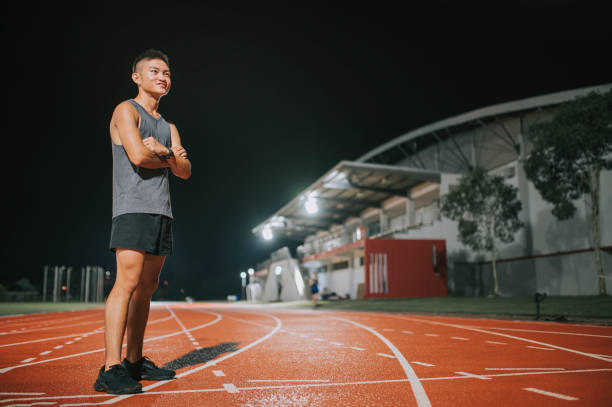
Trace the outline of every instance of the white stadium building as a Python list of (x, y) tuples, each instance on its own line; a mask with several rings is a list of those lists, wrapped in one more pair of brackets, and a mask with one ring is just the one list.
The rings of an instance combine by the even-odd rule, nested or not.
[[(281, 235), (301, 242), (294, 259), (286, 248), (271, 254), (270, 259), (260, 264), (250, 281), (251, 299), (269, 301), (308, 298), (308, 276), (316, 270), (321, 289), (342, 297), (358, 298), (435, 296), (444, 295), (491, 295), (493, 287), (490, 259), (488, 253), (475, 253), (458, 241), (456, 224), (440, 214), (440, 199), (464, 173), (477, 166), (502, 177), (517, 188), (522, 207), (521, 218), (525, 225), (517, 234), (514, 242), (499, 248), (498, 276), (501, 295), (516, 296), (545, 292), (551, 295), (593, 295), (598, 293), (598, 278), (595, 270), (589, 206), (582, 199), (576, 202), (578, 210), (572, 220), (558, 221), (551, 213), (552, 205), (546, 202), (526, 177), (522, 164), (531, 149), (524, 133), (532, 124), (552, 118), (559, 104), (594, 91), (604, 92), (612, 88), (612, 83), (593, 87), (564, 91), (486, 107), (433, 123), (406, 133), (368, 152), (354, 161), (342, 161), (329, 170), (292, 200), (254, 228), (253, 233), (269, 239)], [(603, 266), (609, 288), (612, 284), (612, 171), (602, 171), (601, 178), (600, 240)]]

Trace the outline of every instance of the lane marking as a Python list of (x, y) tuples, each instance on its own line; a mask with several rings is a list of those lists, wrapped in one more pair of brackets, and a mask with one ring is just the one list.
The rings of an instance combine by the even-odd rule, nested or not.
[(409, 331), (402, 331), (402, 333), (408, 334), (412, 334), (415, 332)]
[(416, 361), (412, 361), (411, 363), (420, 365), (428, 367), (433, 367), (436, 365), (432, 364), (431, 364), (423, 362)]
[(341, 343), (337, 342), (329, 342), (332, 344), (338, 346), (345, 346)]
[(364, 351), (367, 349), (359, 347), (352, 346), (348, 348), (360, 351)]
[(386, 328), (384, 328), (383, 331), (394, 331), (394, 329)]
[(53, 348), (55, 349), (59, 349), (63, 348), (64, 345), (58, 345)]
[(579, 398), (574, 397), (561, 394), (557, 393), (550, 392), (535, 388), (523, 388), (523, 390), (524, 390), (544, 395), (557, 398), (560, 399), (571, 401), (579, 400)]
[(508, 338), (527, 342), (569, 352), (611, 363), (612, 363), (612, 360), (585, 352), (546, 343), (516, 336), (502, 333), (489, 331), (482, 329), (466, 326), (441, 322), (415, 318), (390, 315), (386, 315), (389, 317), (400, 319), (432, 324), (468, 330), (493, 335), (500, 336)]
[(510, 328), (492, 327), (472, 326), (478, 328), (485, 328), (498, 330), (509, 331), (525, 332), (540, 333), (550, 334), (563, 335), (571, 335), (580, 336), (593, 337), (608, 338), (612, 338), (612, 336), (605, 335), (589, 334), (580, 333), (566, 332), (550, 331), (534, 330), (526, 329)]
[(194, 339), (192, 335), (176, 315), (172, 309), (167, 305), (166, 304), (166, 308), (179, 325), (188, 338), (189, 339), (190, 339), (193, 343)]
[(548, 348), (544, 347), (530, 346), (525, 346), (528, 348), (537, 349), (541, 350), (554, 351), (555, 349)]
[(55, 402), (33, 402), (35, 403), (23, 404), (14, 404), (8, 405), (5, 407), (28, 407), (38, 405), (53, 405), (58, 404)]
[(230, 383), (224, 383), (223, 386), (228, 393), (238, 393), (239, 391), (234, 384)]
[(20, 362), (21, 363), (27, 363), (32, 361), (36, 359), (35, 357), (31, 357), (31, 358), (26, 359)]
[(224, 372), (220, 370), (213, 370), (212, 372), (215, 376), (219, 377), (226, 376)]
[(44, 351), (38, 354), (41, 356), (46, 355), (52, 352), (48, 350), (46, 351)]
[(453, 337), (450, 338), (452, 339), (464, 341), (468, 341), (470, 339), (466, 338), (453, 336)]
[[(288, 385), (253, 387), (245, 387), (237, 388), (241, 391), (250, 390), (284, 389), (291, 388), (324, 387), (335, 386), (358, 385), (377, 384), (400, 383), (407, 383), (410, 379), (388, 379), (386, 380), (351, 382), (328, 383), (319, 383)], [(72, 395), (39, 397), (11, 399), (0, 400), (0, 402), (19, 401), (46, 400), (72, 399), (85, 398), (97, 398), (112, 397), (108, 394), (93, 394)], [(223, 388), (210, 388), (206, 389), (190, 389), (184, 390), (154, 391), (132, 395), (136, 397), (143, 397), (149, 395), (160, 395), (177, 394), (227, 391)], [(487, 377), (496, 377), (520, 375), (548, 374), (569, 373), (611, 372), (612, 368), (608, 369), (590, 369), (566, 371), (531, 372), (504, 374), (497, 374), (487, 375)], [(421, 378), (418, 380), (425, 381), (445, 380), (454, 379), (470, 379), (470, 376), (451, 376), (449, 377), (441, 377)], [(103, 403), (80, 403), (78, 404), (64, 404), (63, 406), (101, 405)]]
[(436, 337), (440, 335), (436, 334), (423, 334), (426, 336), (432, 337)]
[(491, 380), (491, 378), (487, 376), (473, 374), (465, 372), (457, 371), (459, 372), (454, 372), (457, 374), (468, 377), (475, 378), (481, 380)]
[(493, 344), (506, 345), (507, 343), (492, 341), (487, 341), (489, 340), (485, 341), (486, 343)]
[(332, 317), (332, 318), (352, 324), (368, 331), (379, 338), (393, 353), (399, 362), (407, 377), (416, 400), (419, 407), (431, 407), (430, 401), (420, 381), (411, 366), (399, 350), (384, 336), (375, 330), (359, 323), (348, 319), (337, 317)]
[(43, 395), (47, 393), (42, 392), (0, 392), (1, 397), (2, 396), (15, 395)]
[(251, 379), (247, 381), (250, 382), (329, 382), (329, 380), (325, 379)]
[(395, 359), (395, 356), (383, 353), (377, 353), (377, 355), (388, 358), (392, 358)]
[(529, 370), (537, 371), (541, 371), (546, 370), (550, 371), (565, 370), (564, 368), (528, 368), (524, 367), (522, 368), (485, 368), (485, 370), (494, 371), (531, 371)]
[(313, 340), (321, 342), (324, 342), (325, 340), (321, 338), (313, 338)]
[[(276, 326), (272, 330), (272, 331), (260, 338), (237, 350), (212, 361), (208, 362), (193, 369), (188, 370), (176, 375), (176, 379), (187, 376), (209, 367), (214, 366), (223, 361), (235, 356), (268, 339), (279, 331), (282, 326), (282, 320), (271, 314), (262, 314), (273, 318), (276, 322)], [(102, 403), (93, 403), (96, 404), (111, 404), (134, 396), (133, 394), (131, 395), (123, 395), (115, 397)], [(174, 380), (168, 381), (159, 381), (143, 388), (142, 390), (147, 392), (152, 389), (173, 381)], [(81, 404), (75, 404), (72, 406), (77, 406)], [(218, 313), (219, 317), (221, 317)]]
[[(14, 369), (55, 361), (70, 358), (77, 357), (94, 353), (102, 352), (106, 349), (100, 348), (91, 351), (87, 351), (54, 358), (47, 359), (40, 361), (18, 365), (8, 367), (0, 369), (0, 374), (5, 373)], [(189, 331), (193, 331), (198, 330), (207, 326), (212, 325), (218, 322), (222, 319), (221, 315), (215, 312), (211, 311), (201, 311), (208, 313), (216, 315), (217, 317), (216, 319), (195, 327), (189, 329)], [(155, 337), (151, 337), (143, 340), (143, 342), (148, 342), (166, 338), (182, 334), (184, 331), (177, 331), (175, 332)], [(126, 344), (123, 344), (123, 347), (126, 347)]]

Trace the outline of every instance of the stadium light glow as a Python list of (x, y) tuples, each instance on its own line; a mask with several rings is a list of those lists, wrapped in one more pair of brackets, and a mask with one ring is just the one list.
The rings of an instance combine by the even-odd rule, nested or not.
[(267, 227), (264, 227), (262, 233), (262, 237), (266, 240), (270, 240), (273, 238), (273, 234), (271, 229), (269, 226), (265, 226)]
[(282, 272), (282, 267), (280, 266), (276, 266), (275, 269), (275, 273), (276, 275), (280, 275)]
[(309, 196), (306, 201), (305, 206), (305, 208), (308, 214), (313, 214), (317, 213), (319, 209), (318, 206), (317, 202), (315, 198), (311, 196)]
[(253, 268), (249, 268), (248, 271), (248, 273), (250, 276), (254, 274), (254, 270)]
[(246, 278), (246, 274), (245, 272), (241, 272), (240, 275), (240, 276), (242, 279)]

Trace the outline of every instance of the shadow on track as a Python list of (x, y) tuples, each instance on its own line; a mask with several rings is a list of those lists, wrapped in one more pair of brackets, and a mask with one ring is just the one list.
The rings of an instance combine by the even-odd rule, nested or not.
[(165, 364), (163, 367), (169, 369), (175, 370), (194, 365), (205, 363), (213, 359), (222, 354), (236, 351), (238, 343), (229, 342), (227, 343), (223, 343), (215, 346), (192, 351), (176, 359)]

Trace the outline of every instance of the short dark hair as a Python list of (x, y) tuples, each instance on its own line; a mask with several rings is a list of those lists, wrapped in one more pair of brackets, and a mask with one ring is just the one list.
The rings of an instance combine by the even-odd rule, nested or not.
[(164, 61), (169, 67), (169, 61), (168, 56), (164, 53), (158, 50), (152, 49), (148, 49), (137, 56), (134, 60), (132, 67), (132, 73), (136, 72), (136, 67), (139, 62), (143, 60), (159, 59)]

